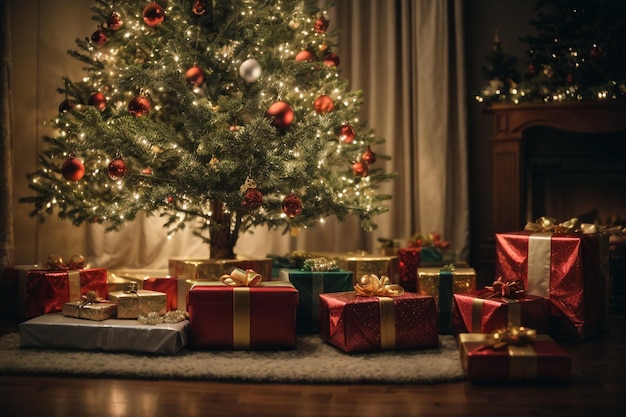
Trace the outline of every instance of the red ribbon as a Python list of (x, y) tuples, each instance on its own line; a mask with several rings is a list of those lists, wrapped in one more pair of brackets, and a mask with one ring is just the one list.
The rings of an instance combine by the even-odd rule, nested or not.
[(495, 293), (491, 295), (487, 298), (491, 298), (497, 296), (498, 294), (502, 297), (506, 297), (511, 298), (518, 297), (524, 294), (525, 292), (524, 284), (522, 280), (517, 280), (503, 281), (502, 277), (498, 277), (498, 279), (493, 282), (492, 286), (485, 286), (486, 289)]

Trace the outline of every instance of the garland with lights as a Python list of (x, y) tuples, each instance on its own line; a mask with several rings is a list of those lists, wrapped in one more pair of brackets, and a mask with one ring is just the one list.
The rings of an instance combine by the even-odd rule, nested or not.
[(518, 104), (527, 102), (538, 103), (603, 100), (622, 100), (626, 98), (626, 45), (623, 41), (626, 28), (623, 20), (626, 15), (626, 2), (619, 0), (539, 0), (536, 6), (537, 18), (529, 23), (536, 29), (536, 34), (519, 38), (528, 46), (526, 68), (520, 72), (516, 65), (519, 59), (505, 52), (496, 33), (493, 49), (487, 56), (487, 65), (482, 67), (482, 74), (487, 82), (475, 96), (476, 101), (487, 104), (498, 103)]
[(92, 8), (99, 25), (90, 37), (76, 40), (77, 49), (68, 52), (86, 65), (83, 80), (65, 79), (58, 115), (50, 123), (59, 134), (44, 138), (45, 149), (39, 156), (40, 168), (28, 177), (35, 194), (19, 200), (34, 205), (33, 217), (55, 213), (77, 225), (89, 222), (105, 224), (107, 231), (116, 230), (141, 212), (164, 216), (169, 234), (190, 225), (211, 248), (211, 258), (233, 258), (238, 236), (260, 225), (294, 234), (301, 228), (312, 227), (331, 214), (342, 220), (348, 215), (359, 216), (363, 230), (372, 231), (376, 226), (371, 217), (389, 210), (384, 202), (391, 197), (377, 193), (378, 185), (395, 177), (375, 161), (390, 157), (374, 153), (373, 148), (385, 142), (357, 116), (362, 103), (362, 91), (348, 91), (348, 82), (340, 77), (340, 59), (333, 50), (335, 33), (328, 33), (327, 12), (304, 0), (173, 0), (142, 3), (135, 0), (97, 0)]

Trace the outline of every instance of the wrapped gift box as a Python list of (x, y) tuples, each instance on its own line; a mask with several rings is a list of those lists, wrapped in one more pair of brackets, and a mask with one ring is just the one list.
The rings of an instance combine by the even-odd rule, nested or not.
[(328, 293), (352, 291), (354, 287), (353, 282), (353, 275), (351, 271), (326, 271), (322, 272), (310, 271), (303, 271), (295, 269), (281, 269), (277, 280), (291, 282), (299, 293), (299, 303), (296, 315), (296, 328), (297, 332), (302, 334), (311, 333), (317, 333), (319, 329), (319, 304), (320, 306), (319, 294)]
[(194, 259), (173, 257), (169, 259), (168, 264), (169, 275), (177, 278), (188, 279), (198, 281), (219, 281), (221, 276), (230, 273), (235, 268), (239, 268), (244, 270), (251, 269), (262, 275), (265, 282), (271, 280), (272, 274), (272, 258), (244, 257), (242, 256), (235, 259)]
[(109, 275), (109, 283), (113, 282), (117, 283), (115, 290), (112, 290), (111, 284), (109, 284), (109, 292), (126, 290), (129, 283), (136, 283), (138, 289), (150, 290), (165, 293), (166, 295), (166, 310), (171, 311), (179, 309), (184, 311), (186, 304), (186, 294), (191, 285), (183, 279), (178, 279), (167, 275), (167, 271), (153, 270), (114, 270)]
[(115, 316), (117, 308), (117, 305), (111, 302), (97, 302), (91, 303), (84, 301), (74, 301), (63, 304), (62, 313), (65, 316), (97, 321), (105, 320)]
[(477, 333), (459, 333), (460, 356), (468, 379), (473, 382), (528, 381), (564, 381), (570, 378), (572, 357), (548, 335), (537, 335), (534, 342), (525, 346), (517, 346), (509, 345), (499, 349), (483, 348), (490, 335)]
[(298, 303), (298, 292), (290, 282), (263, 282), (253, 286), (231, 286), (218, 282), (195, 283), (189, 291), (187, 309), (189, 316), (189, 347), (195, 349), (228, 349), (243, 350), (294, 349), (296, 345), (296, 310)]
[(548, 333), (548, 319), (545, 298), (528, 294), (519, 295), (514, 298), (498, 296), (494, 298), (494, 292), (487, 290), (481, 290), (470, 294), (453, 294), (453, 328), (455, 333), (490, 333), (510, 325), (517, 326), (523, 326), (535, 329), (539, 334)]
[(19, 320), (24, 320), (48, 313), (61, 312), (63, 304), (67, 302), (81, 300), (81, 296), (92, 290), (100, 297), (107, 298), (108, 294), (107, 281), (107, 270), (103, 268), (90, 268), (69, 270), (55, 269), (35, 269), (30, 265), (12, 267), (5, 270), (5, 279), (12, 282), (9, 287), (18, 292), (7, 295), (7, 299), (15, 299), (8, 308), (15, 309), (14, 313)]
[(20, 347), (35, 347), (61, 349), (72, 349), (123, 352), (139, 352), (161, 354), (175, 354), (186, 346), (187, 340), (188, 320), (175, 323), (165, 323), (153, 325), (142, 324), (135, 320), (109, 319), (102, 321), (93, 321), (64, 316), (60, 313), (53, 313), (40, 316), (24, 322), (20, 324)]
[(528, 293), (548, 298), (549, 334), (558, 339), (584, 340), (601, 336), (605, 328), (606, 310), (608, 299), (609, 278), (608, 273), (608, 236), (599, 234), (580, 235), (545, 232), (534, 233), (527, 231), (496, 234), (496, 275), (523, 279)]
[(335, 261), (338, 267), (343, 270), (350, 271), (353, 273), (354, 285), (361, 276), (366, 275), (388, 276), (393, 283), (399, 283), (399, 261), (397, 256), (378, 256), (362, 252), (333, 253), (331, 252), (311, 252), (309, 253), (304, 253), (304, 257), (314, 257), (312, 258), (323, 257)]
[(130, 292), (124, 291), (113, 292), (108, 295), (111, 302), (117, 305), (117, 311), (116, 315), (118, 319), (127, 318), (137, 318), (141, 315), (147, 315), (150, 313), (155, 313), (158, 315), (164, 315), (166, 312), (166, 304), (167, 296), (165, 293), (148, 290), (138, 290)]
[(355, 291), (320, 295), (320, 336), (328, 343), (346, 352), (397, 350), (425, 348), (433, 348), (439, 346), (437, 308), (433, 297), (406, 292), (401, 295), (390, 297), (370, 297), (358, 296)]
[(458, 293), (470, 293), (476, 290), (476, 273), (474, 269), (469, 267), (448, 266), (443, 268), (437, 267), (420, 267), (417, 272), (418, 278), (418, 293), (425, 295), (430, 295), (434, 297), (439, 311), (439, 330), (440, 334), (453, 334), (452, 320), (453, 312), (452, 304), (453, 294)]
[(399, 283), (406, 291), (417, 292), (417, 271), (420, 264), (421, 248), (415, 247), (409, 247), (405, 248), (401, 248), (397, 250), (397, 254), (399, 262)]

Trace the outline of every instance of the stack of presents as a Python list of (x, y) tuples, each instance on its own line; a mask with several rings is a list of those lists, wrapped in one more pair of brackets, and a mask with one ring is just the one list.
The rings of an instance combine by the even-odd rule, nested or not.
[(6, 270), (2, 280), (4, 309), (19, 316), (21, 346), (143, 352), (174, 354), (184, 348), (195, 350), (276, 350), (295, 349), (300, 335), (316, 335), (345, 354), (414, 349), (438, 349), (441, 335), (453, 335), (458, 343), (459, 353), (469, 381), (567, 380), (571, 372), (571, 356), (559, 345), (560, 341), (583, 341), (600, 337), (606, 329), (608, 294), (608, 233), (595, 227), (571, 221), (558, 224), (553, 219), (543, 218), (520, 231), (496, 234), (496, 276), (491, 285), (477, 289), (475, 270), (457, 259), (453, 250), (437, 234), (412, 236), (407, 245), (397, 240), (382, 241), (381, 253), (298, 253), (254, 259), (215, 260), (211, 259), (170, 259), (166, 277), (109, 271), (85, 266), (81, 256), (67, 261), (51, 257), (45, 267), (19, 266)]

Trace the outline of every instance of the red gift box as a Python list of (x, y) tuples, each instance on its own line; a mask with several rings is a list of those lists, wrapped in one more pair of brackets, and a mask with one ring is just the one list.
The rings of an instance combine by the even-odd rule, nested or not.
[(81, 300), (81, 296), (89, 291), (95, 291), (100, 298), (108, 298), (107, 273), (106, 268), (95, 268), (71, 270), (33, 269), (18, 266), (13, 268), (8, 273), (17, 279), (17, 292), (14, 296), (17, 300), (16, 311), (18, 318), (22, 320), (29, 319), (44, 314), (61, 312), (64, 304), (68, 302)]
[(398, 248), (397, 254), (399, 261), (399, 283), (406, 291), (413, 292), (417, 292), (417, 270), (420, 265), (421, 248), (417, 247)]
[(543, 297), (527, 294), (520, 295), (514, 298), (498, 296), (494, 297), (494, 292), (487, 290), (482, 290), (469, 294), (453, 294), (453, 327), (455, 333), (490, 333), (502, 328), (512, 325), (517, 327), (522, 326), (534, 329), (539, 333), (548, 333), (546, 301)]
[(434, 297), (407, 292), (401, 295), (391, 297), (365, 296), (358, 296), (355, 291), (347, 292), (320, 294), (320, 336), (327, 342), (346, 352), (393, 350), (420, 348), (433, 348), (439, 346), (438, 331), (438, 312)]
[(206, 282), (193, 285), (188, 294), (187, 310), (189, 315), (189, 347), (193, 349), (237, 349), (245, 350), (292, 349), (296, 347), (296, 310), (298, 303), (298, 292), (290, 282), (263, 282), (253, 286), (230, 286), (217, 282)]
[(608, 299), (608, 236), (599, 234), (580, 235), (545, 232), (533, 233), (526, 231), (496, 234), (496, 276), (523, 278), (528, 293), (549, 299), (548, 308), (549, 334), (558, 339), (582, 340), (601, 336), (605, 328), (606, 310)]
[(499, 349), (485, 348), (485, 344), (490, 335), (477, 333), (460, 333), (459, 338), (461, 360), (468, 379), (473, 382), (526, 381), (564, 381), (570, 378), (572, 357), (548, 335), (537, 335), (535, 341), (525, 346), (519, 346), (509, 345)]

